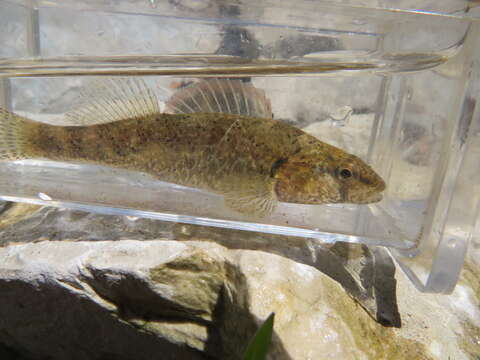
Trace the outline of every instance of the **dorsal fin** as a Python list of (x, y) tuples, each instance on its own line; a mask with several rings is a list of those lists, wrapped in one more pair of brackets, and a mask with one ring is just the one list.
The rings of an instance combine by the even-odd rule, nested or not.
[(210, 80), (204, 80), (188, 86), (175, 93), (169, 100), (166, 105), (165, 111), (169, 113), (184, 113), (215, 112), (264, 118), (272, 118), (271, 104), (264, 91), (256, 88), (250, 83), (245, 83), (240, 80), (218, 79), (212, 79)]
[(145, 83), (142, 79), (132, 78), (107, 78), (109, 79), (96, 80), (91, 84), (81, 89), (80, 94), (83, 99), (83, 106), (72, 111), (65, 116), (74, 125), (89, 125), (107, 123), (129, 118), (139, 119), (160, 113), (158, 100), (155, 94)]

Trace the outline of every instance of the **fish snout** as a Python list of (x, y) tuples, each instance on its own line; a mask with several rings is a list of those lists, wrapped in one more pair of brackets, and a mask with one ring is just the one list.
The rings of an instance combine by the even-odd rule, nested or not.
[(381, 192), (377, 192), (379, 193), (376, 193), (371, 197), (369, 202), (371, 203), (375, 203), (381, 201), (383, 198), (383, 194)]
[(382, 178), (378, 177), (378, 182), (376, 188), (377, 191), (381, 193), (382, 192), (386, 189), (386, 184), (384, 180)]

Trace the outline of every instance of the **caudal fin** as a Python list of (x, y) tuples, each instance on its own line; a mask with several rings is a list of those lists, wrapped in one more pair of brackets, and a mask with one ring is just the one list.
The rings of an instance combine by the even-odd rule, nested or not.
[(22, 135), (22, 130), (23, 126), (28, 120), (12, 113), (4, 109), (0, 108), (0, 161), (5, 160), (18, 160), (26, 158), (23, 151), (24, 138)]

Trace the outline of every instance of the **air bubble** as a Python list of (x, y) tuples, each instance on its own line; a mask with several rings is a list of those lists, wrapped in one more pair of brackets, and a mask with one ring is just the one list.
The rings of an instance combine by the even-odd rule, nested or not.
[(334, 122), (336, 126), (345, 126), (348, 122), (353, 112), (353, 110), (350, 106), (346, 105), (345, 105), (330, 113), (329, 116)]
[(39, 191), (38, 196), (41, 200), (47, 201), (49, 201), (53, 200), (50, 196), (42, 192), (40, 192)]
[(364, 19), (354, 19), (352, 22), (353, 24), (358, 25), (364, 25), (368, 23), (368, 21)]
[(455, 238), (449, 238), (447, 242), (447, 246), (450, 248), (455, 248), (457, 244), (457, 242)]
[(406, 96), (408, 101), (411, 101), (413, 96), (413, 91), (410, 87), (409, 89), (408, 87)]

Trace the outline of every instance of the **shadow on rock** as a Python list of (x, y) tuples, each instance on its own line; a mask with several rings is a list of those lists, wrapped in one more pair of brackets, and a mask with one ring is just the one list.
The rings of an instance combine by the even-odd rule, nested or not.
[(385, 326), (400, 327), (401, 321), (396, 299), (395, 265), (387, 251), (381, 248), (370, 249), (363, 245), (339, 243), (329, 247), (320, 245), (313, 240), (309, 239), (216, 228), (182, 224), (176, 224), (173, 230), (175, 239), (187, 241), (194, 240), (211, 241), (231, 249), (243, 249), (264, 251), (286, 257), (300, 263), (312, 266), (324, 273), (339, 283), (376, 321)]
[[(0, 270), (0, 338), (0, 354), (21, 359), (20, 354), (27, 359), (94, 359), (149, 360), (160, 354), (159, 358), (166, 360), (225, 359), (242, 359), (246, 347), (262, 321), (253, 315), (248, 302), (249, 297), (247, 281), (239, 265), (220, 253), (223, 249), (217, 246), (189, 246), (173, 241), (156, 241), (143, 245), (137, 241), (126, 241), (121, 244), (114, 242), (91, 243), (59, 242), (46, 242), (21, 246), (24, 264), (19, 269), (17, 260), (9, 259)], [(290, 359), (279, 338), (275, 334), (271, 353), (274, 359)]]
[[(226, 285), (221, 291), (220, 296), (213, 313), (213, 325), (209, 327), (209, 334), (206, 349), (206, 353), (217, 353), (221, 348), (221, 354), (220, 359), (243, 359), (243, 355), (249, 343), (262, 323), (266, 319), (259, 319), (252, 315), (249, 309), (248, 298), (249, 300), (248, 288), (245, 277), (242, 273), (237, 271), (234, 267), (230, 266), (227, 270), (228, 277), (231, 285)], [(269, 352), (270, 358), (281, 360), (291, 360), (278, 335), (273, 331), (272, 342)], [(223, 339), (232, 339), (232, 341), (226, 341)]]
[[(331, 247), (323, 246), (310, 239), (198, 226), (165, 222), (147, 219), (130, 220), (126, 217), (102, 215), (90, 213), (45, 207), (15, 223), (0, 229), (0, 246), (16, 242), (35, 242), (47, 239), (52, 240), (90, 241), (131, 239), (136, 240), (171, 239), (186, 241), (197, 240), (213, 242), (231, 249), (239, 249), (258, 250), (276, 254), (313, 267), (326, 274), (336, 281), (377, 321), (386, 326), (400, 327), (401, 323), (396, 298), (395, 265), (386, 250), (382, 248), (371, 248), (361, 245), (338, 243)], [(15, 207), (22, 205), (17, 203)]]

